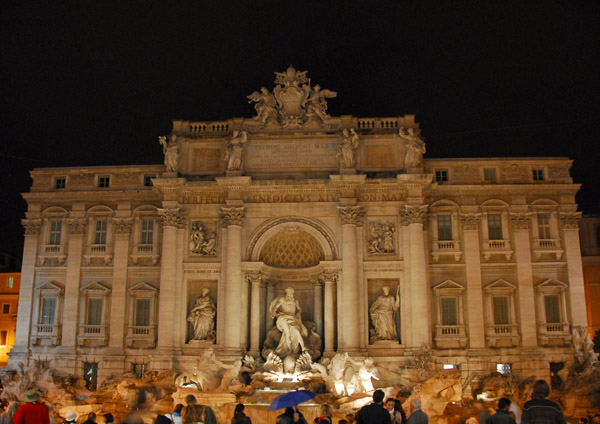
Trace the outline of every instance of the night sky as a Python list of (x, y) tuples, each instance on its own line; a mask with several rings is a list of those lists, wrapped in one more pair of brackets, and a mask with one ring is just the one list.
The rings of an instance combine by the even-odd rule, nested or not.
[(275, 71), (284, 71), (290, 63), (300, 70), (308, 70), (313, 83), (338, 92), (338, 97), (329, 101), (329, 113), (368, 117), (387, 117), (415, 113), (427, 143), (427, 157), (567, 156), (575, 160), (572, 172), (575, 182), (584, 184), (577, 201), (586, 213), (600, 213), (600, 191), (596, 176), (600, 154), (599, 91), (600, 1), (555, 1), (409, 2), (345, 1), (341, 2), (263, 1), (238, 2), (108, 1), (48, 2), (43, 6), (23, 1), (4, 6), (0, 15), (2, 42), (0, 49), (2, 93), (0, 169), (1, 181), (0, 250), (21, 254), (23, 232), (19, 222), (27, 207), (19, 194), (30, 188), (29, 170), (36, 167), (92, 165), (162, 164), (162, 152), (156, 137), (170, 132), (172, 119), (213, 120), (253, 116), (254, 110), (245, 97), (262, 86), (272, 89)]

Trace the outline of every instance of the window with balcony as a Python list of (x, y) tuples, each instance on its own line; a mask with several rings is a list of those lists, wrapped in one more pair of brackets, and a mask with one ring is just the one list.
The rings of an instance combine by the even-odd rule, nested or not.
[(103, 324), (103, 298), (89, 298), (87, 305), (87, 315), (86, 324), (89, 326), (99, 326)]
[(490, 284), (484, 288), (485, 302), (485, 314), (486, 342), (491, 347), (510, 347), (518, 345), (520, 338), (516, 321), (515, 302), (515, 298), (516, 286), (504, 280), (500, 279)]
[(57, 298), (50, 297), (42, 298), (41, 309), (40, 324), (53, 325), (56, 323), (56, 314)]
[(145, 218), (140, 220), (140, 244), (145, 245), (149, 245), (153, 244), (154, 240), (154, 219)]
[(107, 240), (107, 234), (108, 220), (97, 220), (95, 224), (94, 239), (93, 244), (98, 245), (105, 245)]
[(148, 283), (142, 282), (132, 287), (128, 290), (129, 294), (129, 324), (126, 339), (128, 347), (137, 348), (151, 348), (155, 346), (156, 338), (156, 318), (157, 306), (156, 308), (157, 289)]
[(550, 213), (537, 213), (538, 229), (539, 239), (551, 239), (550, 218)]
[(488, 224), (488, 228), (489, 240), (503, 240), (502, 214), (488, 214), (487, 218)]
[(157, 265), (159, 261), (158, 249), (159, 245), (159, 229), (156, 209), (154, 208), (134, 212), (134, 233), (132, 236), (134, 240), (134, 244), (131, 254), (131, 261), (133, 265)]
[(438, 230), (438, 240), (443, 241), (453, 240), (452, 227), (452, 216), (449, 214), (437, 214)]
[(561, 241), (559, 237), (558, 222), (556, 210), (557, 205), (546, 199), (541, 199), (532, 205), (533, 215), (532, 230), (532, 245), (533, 255), (536, 260), (544, 259), (545, 261), (550, 260), (554, 257), (559, 261), (564, 252), (561, 245)]
[(60, 245), (61, 241), (62, 225), (62, 220), (51, 220), (49, 225), (48, 244), (51, 245)]
[(61, 318), (64, 288), (63, 285), (55, 281), (51, 281), (41, 285), (35, 289), (36, 302), (34, 304), (33, 310), (34, 324), (31, 331), (30, 340), (33, 345), (60, 345), (62, 322)]
[(44, 215), (41, 242), (38, 257), (38, 265), (47, 266), (63, 265), (66, 260), (66, 238), (63, 234), (63, 221), (67, 216), (67, 212), (59, 208), (51, 208), (48, 210), (44, 211)]
[(106, 345), (108, 338), (108, 327), (106, 323), (108, 314), (108, 297), (111, 291), (105, 283), (93, 282), (81, 289), (81, 310), (83, 311), (80, 322), (80, 330), (77, 338), (79, 346), (93, 347)]
[(86, 249), (84, 255), (85, 265), (108, 265), (112, 262), (113, 256), (113, 226), (111, 223), (112, 211), (102, 206), (101, 208), (91, 211), (88, 218), (89, 222), (88, 228)]
[(446, 280), (446, 281), (434, 287), (433, 289), (435, 300), (435, 327), (434, 342), (438, 348), (455, 348), (466, 347), (467, 343), (467, 339), (462, 308), (463, 300), (464, 287), (454, 281)]
[(509, 298), (506, 296), (495, 296), (492, 298), (493, 310), (493, 320), (495, 325), (508, 325), (510, 321), (509, 320)]
[(538, 338), (540, 345), (544, 346), (551, 345), (567, 345), (571, 343), (571, 336), (568, 322), (566, 316), (566, 291), (569, 285), (553, 279), (549, 279), (536, 286), (537, 302)]
[(458, 206), (456, 203), (444, 199), (436, 202), (431, 205), (431, 240), (432, 244), (431, 249), (431, 256), (435, 262), (439, 262), (440, 258), (443, 260), (452, 259), (456, 262), (460, 261), (462, 257), (462, 252), (457, 234)]

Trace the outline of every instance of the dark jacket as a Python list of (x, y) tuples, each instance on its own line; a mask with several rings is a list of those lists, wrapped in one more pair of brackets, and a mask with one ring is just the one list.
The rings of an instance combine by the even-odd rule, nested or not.
[(521, 424), (567, 424), (559, 405), (547, 399), (533, 399), (525, 403), (523, 410)]
[(242, 411), (243, 412), (239, 412), (237, 416), (233, 417), (231, 421), (231, 424), (252, 424), (250, 418)]
[(497, 412), (486, 420), (486, 424), (516, 424), (516, 422), (514, 418), (507, 412), (502, 410), (497, 410)]
[(391, 424), (391, 420), (389, 412), (380, 404), (372, 403), (365, 406), (357, 413), (356, 420), (356, 424)]
[(428, 422), (428, 418), (426, 414), (420, 409), (416, 409), (418, 410), (413, 411), (410, 416), (407, 422), (407, 424), (427, 424)]

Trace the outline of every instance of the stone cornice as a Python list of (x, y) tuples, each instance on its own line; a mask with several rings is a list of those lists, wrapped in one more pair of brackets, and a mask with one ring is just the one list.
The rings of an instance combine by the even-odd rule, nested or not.
[(404, 207), (400, 209), (400, 216), (402, 225), (419, 224), (425, 225), (427, 222), (427, 217), (428, 205), (404, 205)]
[(460, 222), (464, 230), (479, 230), (480, 223), (482, 218), (482, 213), (460, 213), (459, 218)]
[(230, 226), (242, 226), (244, 221), (245, 215), (245, 207), (222, 207), (220, 213), (221, 220), (223, 225), (227, 227)]
[(564, 229), (578, 229), (580, 225), (582, 214), (581, 212), (559, 212), (559, 219)]
[(358, 206), (346, 206), (342, 207), (338, 206), (337, 209), (343, 226), (347, 224), (361, 226), (363, 222), (364, 216), (364, 211), (362, 207)]
[(25, 235), (39, 235), (41, 230), (41, 219), (22, 219), (21, 222), (22, 226), (23, 226), (25, 231)]

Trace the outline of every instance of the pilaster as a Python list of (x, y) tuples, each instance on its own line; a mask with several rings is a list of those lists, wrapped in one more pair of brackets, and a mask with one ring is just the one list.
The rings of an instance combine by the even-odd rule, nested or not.
[(337, 278), (337, 274), (328, 273), (324, 273), (320, 276), (323, 283), (324, 289), (324, 318), (324, 356), (333, 356), (335, 345), (335, 308), (334, 302), (335, 290), (335, 285)]
[(73, 352), (76, 346), (76, 339), (79, 321), (79, 292), (81, 281), (81, 265), (85, 234), (86, 230), (86, 220), (78, 218), (69, 218), (67, 223), (69, 234), (69, 240), (67, 258), (67, 266), (65, 290), (64, 309), (62, 329), (62, 351)]
[(572, 326), (580, 326), (587, 327), (587, 317), (585, 308), (581, 307), (585, 304), (585, 297), (580, 245), (579, 230), (581, 219), (581, 212), (561, 212), (559, 215), (562, 229), (565, 248), (565, 255), (567, 263), (569, 283), (569, 294), (568, 298), (571, 316), (570, 319)]
[(115, 232), (113, 278), (111, 303), (109, 347), (122, 351), (125, 332), (127, 288), (127, 272), (129, 253), (129, 239), (133, 221), (131, 218), (112, 218), (112, 224)]
[(260, 298), (260, 293), (262, 281), (262, 276), (259, 272), (255, 274), (248, 274), (247, 277), (251, 287), (250, 289), (251, 293), (250, 311), (250, 349), (249, 354), (252, 356), (258, 356), (260, 353), (260, 313), (261, 309)]

